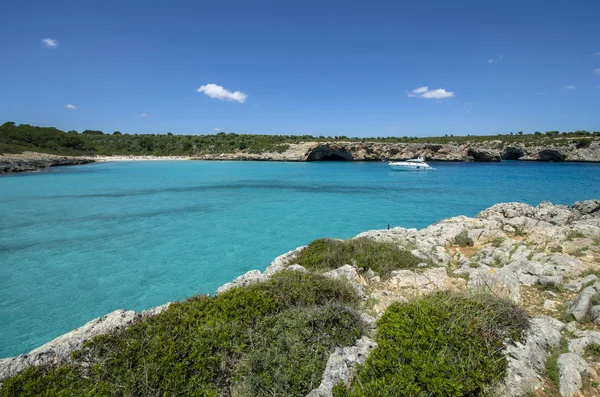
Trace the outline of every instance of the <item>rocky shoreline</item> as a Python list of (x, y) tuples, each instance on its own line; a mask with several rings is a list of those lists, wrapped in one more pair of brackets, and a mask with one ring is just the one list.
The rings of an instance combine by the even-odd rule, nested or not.
[(84, 157), (61, 156), (30, 152), (26, 152), (21, 154), (0, 155), (0, 174), (4, 174), (22, 172), (40, 171), (48, 167), (78, 165), (87, 164), (95, 162), (94, 158)]
[(402, 160), (421, 157), (428, 161), (453, 162), (498, 162), (506, 160), (567, 162), (600, 162), (600, 140), (594, 140), (586, 147), (578, 147), (575, 143), (564, 146), (530, 146), (509, 144), (497, 141), (466, 145), (446, 144), (411, 143), (339, 142), (312, 142), (286, 145), (288, 149), (278, 152), (250, 153), (246, 151), (231, 153), (202, 153), (189, 156), (155, 156), (151, 155), (141, 156), (62, 156), (30, 152), (0, 155), (0, 174), (43, 170), (48, 167), (86, 164), (94, 162), (113, 161), (148, 161), (193, 160), (228, 161), (269, 161), (292, 162), (331, 161), (387, 161)]
[(400, 160), (422, 157), (429, 161), (466, 162), (498, 162), (504, 160), (571, 162), (600, 162), (600, 141), (596, 140), (586, 147), (578, 147), (575, 143), (564, 146), (531, 146), (507, 144), (501, 141), (496, 141), (466, 145), (415, 143), (384, 143), (362, 142), (314, 142), (295, 144), (290, 144), (286, 150), (281, 152), (250, 153), (242, 151), (236, 153), (202, 154), (191, 156), (192, 160), (230, 160), (253, 161), (325, 161), (329, 160), (346, 161), (377, 161)]
[[(550, 385), (546, 371), (547, 364), (555, 353), (561, 396), (596, 395), (584, 387), (597, 381), (600, 362), (585, 355), (587, 347), (600, 344), (600, 198), (567, 206), (544, 202), (535, 207), (521, 203), (498, 204), (481, 212), (473, 218), (462, 216), (446, 219), (421, 230), (397, 227), (392, 229), (367, 231), (354, 237), (397, 244), (423, 260), (423, 266), (414, 270), (395, 270), (387, 277), (349, 264), (325, 273), (326, 277), (347, 279), (364, 299), (363, 320), (373, 328), (376, 321), (393, 302), (408, 302), (419, 296), (437, 291), (478, 292), (490, 293), (509, 300), (525, 309), (531, 317), (530, 326), (522, 342), (506, 341), (504, 353), (508, 363), (506, 379), (496, 387), (498, 395), (523, 396), (533, 392), (548, 396)], [(169, 304), (140, 313), (120, 310), (95, 320), (24, 355), (0, 360), (0, 380), (18, 373), (30, 366), (67, 362), (72, 351), (79, 350), (85, 341), (95, 336), (112, 332), (144, 317), (160, 314)], [(309, 396), (332, 396), (332, 386), (340, 382), (349, 382), (357, 364), (364, 363), (376, 343), (366, 336), (356, 341), (355, 345), (337, 349), (331, 354), (320, 384)], [(296, 263), (296, 258), (306, 247), (300, 247), (276, 258), (264, 271), (253, 270), (220, 287), (216, 294), (266, 280), (285, 269), (304, 272), (308, 271)]]

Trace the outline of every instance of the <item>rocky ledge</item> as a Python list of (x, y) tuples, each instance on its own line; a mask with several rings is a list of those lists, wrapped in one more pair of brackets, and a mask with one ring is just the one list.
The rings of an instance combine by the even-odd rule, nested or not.
[(295, 144), (290, 144), (285, 151), (279, 152), (250, 153), (242, 151), (235, 153), (209, 154), (200, 154), (191, 158), (198, 160), (238, 160), (261, 161), (324, 161), (328, 160), (349, 161), (368, 161), (399, 160), (420, 157), (433, 161), (470, 162), (496, 162), (505, 160), (595, 162), (600, 162), (600, 141), (595, 140), (588, 147), (578, 147), (575, 143), (564, 146), (531, 146), (507, 144), (501, 141), (494, 141), (467, 145), (451, 144), (407, 143), (340, 142), (314, 142)]
[[(589, 346), (600, 345), (600, 229), (600, 199), (581, 202), (568, 206), (543, 202), (536, 207), (521, 203), (498, 204), (483, 211), (473, 218), (462, 216), (446, 219), (421, 230), (397, 227), (392, 229), (367, 231), (355, 237), (396, 244), (424, 261), (416, 269), (392, 271), (388, 277), (348, 264), (325, 273), (326, 277), (348, 279), (364, 300), (363, 321), (375, 328), (375, 322), (393, 302), (407, 302), (419, 296), (442, 290), (462, 292), (485, 292), (510, 300), (525, 309), (530, 314), (529, 327), (521, 343), (506, 339), (504, 351), (508, 366), (505, 378), (496, 388), (496, 394), (504, 396), (551, 395), (558, 392), (561, 396), (596, 395), (593, 386), (598, 380), (600, 361), (588, 354)], [(25, 355), (0, 361), (0, 379), (17, 373), (29, 366), (68, 360), (69, 354), (89, 338), (130, 324), (138, 315), (132, 312), (118, 311), (96, 320)], [(336, 349), (330, 356), (319, 386), (310, 392), (311, 397), (332, 396), (332, 387), (340, 382), (350, 382), (357, 365), (364, 363), (376, 343), (367, 337), (361, 337), (354, 345)], [(298, 255), (307, 247), (300, 247), (276, 258), (264, 272), (253, 270), (222, 286), (216, 293), (264, 281), (284, 269), (306, 272), (297, 262)], [(547, 368), (551, 364), (555, 369), (558, 382), (549, 380)], [(165, 309), (161, 307), (139, 316), (156, 314)]]
[(0, 155), (0, 174), (42, 170), (48, 167), (86, 164), (95, 162), (96, 161), (90, 158), (52, 155), (39, 153), (27, 152), (26, 153), (15, 155)]

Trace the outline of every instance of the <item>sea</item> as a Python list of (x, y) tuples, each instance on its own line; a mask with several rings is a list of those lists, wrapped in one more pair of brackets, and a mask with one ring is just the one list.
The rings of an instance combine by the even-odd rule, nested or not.
[(422, 228), (445, 218), (460, 215), (472, 216), (495, 203), (515, 201), (536, 205), (545, 200), (562, 204), (600, 197), (600, 164), (562, 163), (541, 163), (510, 161), (498, 163), (431, 163), (435, 171), (411, 172), (393, 171), (382, 162), (329, 162), (307, 163), (167, 161), (100, 162), (81, 166), (50, 168), (42, 172), (0, 176), (0, 358), (24, 353), (115, 309), (141, 310), (198, 294), (213, 294), (219, 286), (252, 269), (264, 270), (276, 256), (321, 237), (350, 238), (363, 231), (390, 227)]

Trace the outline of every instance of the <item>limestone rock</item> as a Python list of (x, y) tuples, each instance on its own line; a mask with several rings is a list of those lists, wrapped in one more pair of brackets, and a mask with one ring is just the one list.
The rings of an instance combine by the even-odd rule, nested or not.
[(518, 342), (507, 344), (504, 354), (507, 358), (507, 371), (506, 376), (499, 388), (498, 395), (510, 397), (522, 396), (527, 393), (536, 390), (541, 384), (542, 375), (545, 371), (546, 361), (550, 349), (560, 346), (561, 332), (564, 327), (563, 323), (550, 317), (544, 316), (540, 316), (530, 320), (530, 327), (523, 338), (524, 342)]
[(590, 313), (592, 320), (595, 324), (600, 325), (600, 305), (595, 305), (590, 308)]
[(539, 284), (543, 286), (549, 286), (556, 287), (562, 284), (563, 280), (563, 276), (540, 276), (539, 279)]
[(595, 331), (581, 331), (577, 330), (573, 333), (579, 338), (570, 340), (568, 344), (568, 348), (570, 352), (580, 355), (584, 355), (586, 347), (593, 344), (597, 344), (600, 345), (600, 333)]
[(580, 321), (584, 319), (588, 313), (590, 306), (592, 297), (597, 293), (594, 287), (591, 286), (584, 289), (577, 297), (574, 302), (572, 306), (568, 311), (570, 313), (574, 316), (577, 321)]
[(520, 281), (518, 275), (508, 270), (503, 269), (497, 270), (492, 268), (488, 270), (478, 269), (472, 273), (467, 284), (467, 288), (474, 291), (490, 293), (500, 297), (508, 299), (515, 303), (519, 303), (521, 300), (520, 289)]
[(319, 387), (310, 392), (306, 397), (333, 397), (332, 390), (335, 385), (341, 382), (348, 385), (352, 371), (356, 366), (364, 363), (368, 357), (372, 349), (376, 348), (378, 344), (367, 337), (363, 337), (358, 340), (354, 346), (350, 347), (338, 348), (330, 355)]
[(581, 389), (582, 383), (582, 374), (590, 369), (588, 365), (579, 355), (572, 353), (566, 353), (560, 355), (557, 361), (557, 365), (559, 374), (560, 392), (562, 397), (573, 397)]
[(132, 323), (137, 316), (136, 312), (132, 311), (117, 310), (103, 317), (92, 320), (81, 327), (58, 337), (51, 341), (33, 350), (29, 353), (10, 358), (0, 360), (0, 381), (7, 377), (13, 376), (31, 366), (37, 366), (61, 363), (68, 361), (72, 352), (81, 348), (86, 341), (96, 336), (109, 333), (126, 326)]
[(216, 294), (217, 295), (221, 294), (235, 287), (243, 287), (256, 282), (264, 281), (267, 278), (258, 270), (252, 270), (238, 277), (233, 281), (229, 283), (223, 285), (217, 289)]
[(302, 246), (297, 248), (279, 256), (275, 258), (269, 266), (265, 269), (264, 273), (267, 277), (282, 270), (293, 262), (299, 253), (300, 254), (308, 246)]

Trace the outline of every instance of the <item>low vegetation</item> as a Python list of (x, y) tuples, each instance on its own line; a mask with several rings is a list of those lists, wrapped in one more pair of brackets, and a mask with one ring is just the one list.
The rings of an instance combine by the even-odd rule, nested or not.
[(180, 303), (174, 303), (163, 314), (141, 320), (123, 331), (95, 338), (86, 344), (82, 350), (74, 353), (72, 364), (28, 369), (18, 376), (5, 380), (0, 392), (0, 396), (198, 396), (303, 396), (318, 385), (329, 355), (336, 347), (352, 345), (364, 332), (360, 317), (354, 309), (360, 303), (356, 294), (349, 284), (312, 274), (287, 271), (273, 276), (269, 281), (244, 288), (235, 288), (215, 297), (197, 296)]
[(407, 250), (393, 243), (380, 242), (367, 238), (358, 238), (347, 240), (319, 239), (312, 242), (307, 247), (297, 258), (299, 264), (310, 270), (321, 272), (332, 270), (344, 265), (349, 264), (366, 269), (371, 269), (383, 276), (387, 275), (393, 270), (414, 268), (423, 261), (412, 254)]
[(480, 395), (503, 378), (507, 364), (502, 352), (504, 339), (508, 337), (519, 341), (528, 325), (528, 316), (525, 311), (506, 301), (487, 295), (463, 295), (440, 292), (417, 299), (407, 304), (393, 304), (378, 321), (377, 346), (373, 351), (348, 389), (342, 383), (336, 386), (334, 395), (338, 397), (361, 396), (472, 396)]
[(463, 231), (457, 235), (456, 236), (454, 240), (454, 244), (460, 247), (462, 247), (473, 246), (474, 244), (473, 240), (468, 236), (468, 232), (466, 230), (464, 231)]
[(228, 153), (243, 151), (248, 153), (283, 152), (292, 144), (303, 142), (334, 141), (401, 143), (464, 144), (484, 143), (495, 147), (503, 143), (529, 145), (574, 145), (579, 148), (589, 147), (594, 139), (600, 136), (600, 132), (577, 131), (569, 132), (549, 131), (545, 133), (537, 132), (528, 135), (521, 132), (505, 134), (476, 136), (472, 135), (462, 136), (447, 135), (435, 137), (391, 137), (377, 136), (369, 138), (347, 137), (348, 136), (276, 135), (242, 134), (221, 132), (209, 135), (180, 135), (169, 132), (165, 134), (124, 134), (119, 131), (108, 133), (96, 130), (72, 131), (65, 132), (53, 127), (39, 127), (26, 124), (16, 125), (13, 121), (0, 125), (0, 153), (20, 153), (24, 151), (32, 151), (57, 154), (74, 155), (92, 154), (105, 155), (182, 155)]

